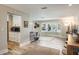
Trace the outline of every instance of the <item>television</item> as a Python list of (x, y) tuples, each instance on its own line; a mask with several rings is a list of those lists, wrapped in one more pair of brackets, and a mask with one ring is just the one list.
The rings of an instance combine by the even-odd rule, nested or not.
[(20, 27), (12, 27), (11, 30), (13, 32), (20, 32)]

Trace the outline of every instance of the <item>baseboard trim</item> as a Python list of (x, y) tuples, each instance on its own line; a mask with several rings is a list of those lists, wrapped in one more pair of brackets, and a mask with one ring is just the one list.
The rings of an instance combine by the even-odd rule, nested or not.
[(24, 42), (20, 44), (20, 47), (22, 47), (30, 43), (30, 41), (26, 41), (28, 42)]
[(8, 52), (8, 49), (5, 49), (0, 51), (0, 55), (1, 55)]
[(64, 39), (67, 37), (63, 36), (53, 35), (51, 36), (40, 36), (43, 37), (54, 37)]

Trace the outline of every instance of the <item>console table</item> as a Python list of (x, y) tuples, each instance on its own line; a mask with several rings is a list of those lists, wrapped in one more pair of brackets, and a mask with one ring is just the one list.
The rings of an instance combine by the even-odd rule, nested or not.
[(67, 45), (67, 55), (78, 55), (79, 49), (79, 43), (76, 43), (74, 40), (73, 36), (70, 34), (68, 34), (68, 38)]

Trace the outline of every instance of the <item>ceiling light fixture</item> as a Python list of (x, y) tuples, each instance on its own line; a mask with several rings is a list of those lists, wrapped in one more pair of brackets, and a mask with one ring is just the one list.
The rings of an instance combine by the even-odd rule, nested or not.
[(47, 7), (43, 7), (40, 9), (47, 9)]

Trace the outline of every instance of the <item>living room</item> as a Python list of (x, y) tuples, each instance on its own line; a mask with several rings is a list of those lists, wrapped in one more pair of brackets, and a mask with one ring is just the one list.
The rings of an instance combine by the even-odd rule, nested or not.
[[(0, 27), (1, 27), (0, 34), (1, 35), (0, 40), (1, 43), (0, 48), (0, 54), (13, 55), (24, 55), (22, 54), (27, 55), (67, 55), (67, 50), (69, 46), (67, 48), (66, 41), (71, 37), (67, 35), (70, 34), (72, 34), (74, 28), (78, 30), (78, 21), (79, 23), (78, 17), (79, 13), (78, 11), (79, 7), (78, 7), (79, 5), (71, 5), (71, 6), (67, 4), (22, 4), (24, 5), (20, 4), (6, 4), (4, 5), (0, 5), (0, 11), (1, 9), (0, 14), (1, 20), (0, 24), (3, 24)], [(71, 53), (68, 53), (69, 55), (74, 53), (69, 52)], [(77, 35), (72, 35), (75, 36)], [(75, 54), (77, 54), (76, 52)], [(77, 32), (78, 34), (78, 31)]]

